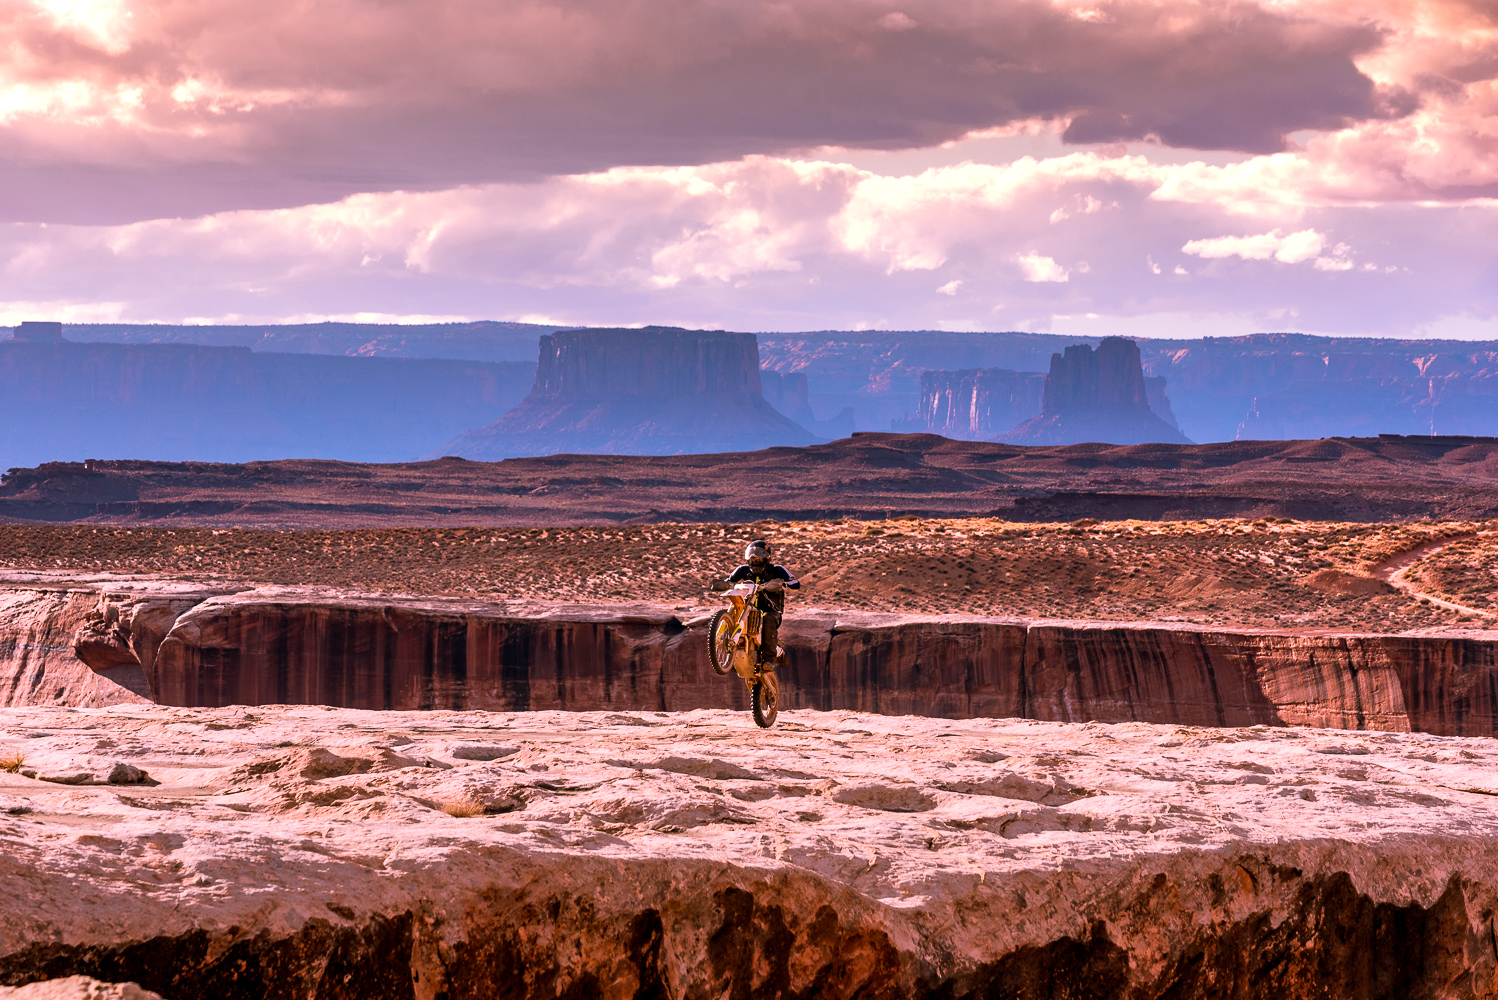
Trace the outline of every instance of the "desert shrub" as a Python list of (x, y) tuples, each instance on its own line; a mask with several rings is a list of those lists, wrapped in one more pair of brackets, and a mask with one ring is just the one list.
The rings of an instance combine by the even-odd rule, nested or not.
[(464, 797), (443, 802), (440, 806), (441, 811), (456, 818), (467, 818), (484, 814), (485, 810), (482, 804), (472, 797)]

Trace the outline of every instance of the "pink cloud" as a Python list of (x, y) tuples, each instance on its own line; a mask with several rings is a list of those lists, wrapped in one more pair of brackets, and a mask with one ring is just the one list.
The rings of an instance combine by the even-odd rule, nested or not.
[[(110, 226), (0, 226), (0, 287), (12, 291), (0, 314), (48, 304), (127, 320), (264, 319), (368, 313), (518, 318), (536, 314), (576, 323), (662, 322), (747, 329), (877, 326), (1005, 329), (1044, 326), (1063, 316), (1230, 315), (1262, 327), (1357, 333), (1407, 333), (1452, 314), (1498, 322), (1498, 253), (1491, 240), (1498, 204), (1303, 207), (1298, 228), (1244, 229), (1240, 217), (1209, 203), (1162, 202), (1151, 195), (1181, 169), (1135, 157), (1081, 153), (1001, 165), (968, 164), (888, 178), (845, 165), (761, 157), (700, 167), (626, 168), (536, 182), (484, 185), (424, 193), (362, 194), (332, 204)], [(1101, 208), (1055, 219), (1057, 207), (1096, 204)]]
[(1391, 31), (1372, 22), (1269, 4), (1118, 0), (1077, 8), (1036, 0), (1000, 4), (922, 0), (895, 9), (858, 0), (651, 1), (415, 0), (232, 3), (220, 0), (103, 0), (75, 5), (19, 0), (0, 12), (0, 44), (9, 55), (0, 73), (0, 217), (61, 221), (113, 221), (331, 201), (359, 191), (418, 189), (596, 171), (618, 165), (696, 164), (826, 144), (874, 148), (921, 147), (1024, 118), (1068, 119), (1075, 142), (1115, 141), (1152, 136), (1172, 145), (1263, 151), (1278, 149), (1285, 133), (1396, 118), (1410, 109), (1403, 84), (1375, 82), (1356, 63), (1380, 51)]

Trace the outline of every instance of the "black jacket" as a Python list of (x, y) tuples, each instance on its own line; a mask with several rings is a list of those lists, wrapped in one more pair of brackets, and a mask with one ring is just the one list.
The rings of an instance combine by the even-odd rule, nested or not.
[[(800, 586), (799, 582), (783, 565), (771, 565), (757, 572), (745, 563), (739, 567), (727, 578), (730, 584), (748, 581), (764, 583), (774, 580), (783, 580), (786, 589), (797, 590)], [(762, 600), (769, 602), (770, 607), (766, 608), (762, 606), (762, 610), (772, 610), (778, 614), (783, 611), (785, 597), (783, 592), (767, 592), (760, 595)]]

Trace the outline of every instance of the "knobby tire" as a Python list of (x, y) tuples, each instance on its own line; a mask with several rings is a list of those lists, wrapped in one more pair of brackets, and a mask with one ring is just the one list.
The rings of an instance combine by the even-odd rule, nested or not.
[(727, 675), (732, 670), (732, 648), (719, 649), (719, 628), (725, 626), (728, 613), (725, 609), (716, 612), (709, 621), (708, 632), (709, 657), (711, 665), (718, 675)]

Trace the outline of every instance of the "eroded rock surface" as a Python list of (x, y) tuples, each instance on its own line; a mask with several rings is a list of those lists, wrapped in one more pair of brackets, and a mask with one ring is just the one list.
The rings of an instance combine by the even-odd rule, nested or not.
[[(0, 592), (9, 660), (3, 662), (8, 704), (96, 705), (147, 700), (178, 706), (314, 704), (365, 709), (654, 710), (748, 707), (743, 683), (714, 674), (707, 661), (704, 630), (684, 625), (704, 613), (652, 605), (590, 605), (535, 601), (482, 602), (361, 594), (322, 588), (191, 589), (147, 581), (97, 581), (70, 589)], [(798, 608), (781, 629), (789, 663), (781, 670), (782, 706), (947, 718), (1016, 717), (1061, 721), (1146, 722), (1217, 726), (1292, 725), (1488, 736), (1498, 734), (1498, 660), (1490, 631), (1453, 629), (1394, 635), (1212, 629), (1174, 624), (1058, 621), (952, 615), (909, 616)]]
[[(1498, 751), (1491, 740), (1317, 730), (930, 720), (797, 710), (764, 733), (742, 713), (375, 713), (302, 707), (202, 710), (129, 705), (103, 709), (13, 708), (0, 716), (0, 753), (21, 752), (39, 767), (107, 752), (163, 779), (152, 788), (59, 787), (0, 772), (0, 986), (80, 975), (138, 984), (165, 997), (781, 997), (1488, 997), (1498, 993), (1493, 935), (1498, 899)], [(454, 748), (515, 747), (500, 760), (472, 760)]]
[(87, 707), (154, 700), (147, 672), (153, 670), (156, 652), (178, 615), (216, 594), (244, 588), (184, 584), (155, 578), (110, 574), (97, 575), (15, 571), (6, 574), (6, 586), (0, 589), (0, 705), (64, 705)]

